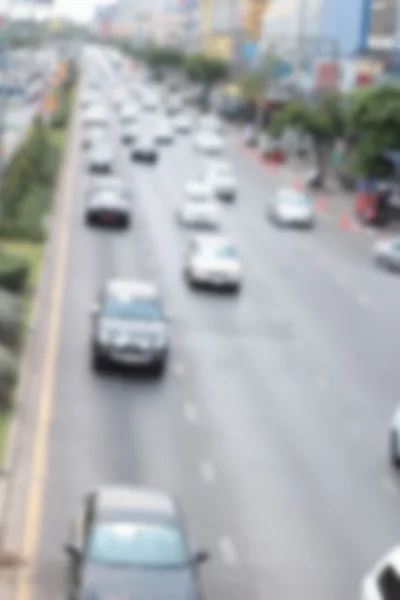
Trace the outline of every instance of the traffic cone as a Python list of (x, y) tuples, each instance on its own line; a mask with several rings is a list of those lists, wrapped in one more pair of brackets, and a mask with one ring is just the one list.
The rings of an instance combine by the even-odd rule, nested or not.
[(297, 191), (303, 191), (304, 187), (304, 185), (302, 181), (300, 180), (296, 180), (293, 185), (293, 188)]
[(324, 196), (320, 196), (317, 200), (316, 203), (316, 207), (318, 212), (325, 212), (327, 208), (327, 204), (326, 199)]
[(340, 228), (344, 230), (349, 230), (351, 227), (351, 221), (350, 216), (348, 212), (344, 213), (342, 213), (341, 217), (340, 215), (339, 224)]

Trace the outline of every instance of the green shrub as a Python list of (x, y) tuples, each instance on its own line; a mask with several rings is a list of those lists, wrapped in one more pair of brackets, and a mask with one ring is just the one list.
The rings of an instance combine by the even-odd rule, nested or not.
[(3, 221), (0, 221), (0, 238), (11, 240), (24, 240), (36, 243), (40, 243), (46, 240), (46, 233), (42, 225), (23, 223), (19, 223)]
[(15, 356), (4, 346), (0, 345), (0, 408), (11, 408), (12, 397), (11, 393), (17, 382), (18, 378), (18, 362)]
[(23, 328), (22, 298), (5, 290), (0, 290), (0, 342), (8, 346), (16, 346), (21, 339), (21, 336)]
[(29, 263), (24, 259), (16, 255), (5, 253), (0, 253), (0, 287), (13, 292), (21, 292), (25, 290), (27, 280), (29, 273)]

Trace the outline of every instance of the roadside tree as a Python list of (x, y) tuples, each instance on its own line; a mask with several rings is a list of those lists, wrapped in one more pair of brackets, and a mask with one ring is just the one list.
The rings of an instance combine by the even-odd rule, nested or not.
[(281, 137), (287, 127), (293, 127), (309, 136), (313, 143), (319, 184), (322, 188), (325, 183), (330, 159), (335, 141), (345, 136), (348, 129), (347, 111), (342, 98), (338, 95), (332, 94), (325, 96), (319, 100), (309, 104), (299, 101), (294, 101), (289, 103), (272, 118), (269, 128), (269, 133), (276, 138)]

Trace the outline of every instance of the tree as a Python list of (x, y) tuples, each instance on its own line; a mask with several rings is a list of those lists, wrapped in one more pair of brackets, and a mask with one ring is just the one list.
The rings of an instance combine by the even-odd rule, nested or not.
[(393, 170), (388, 160), (384, 158), (383, 152), (393, 150), (400, 150), (400, 140), (399, 136), (400, 126), (400, 86), (392, 84), (382, 84), (358, 90), (350, 95), (348, 103), (350, 132), (355, 141), (351, 159), (353, 171), (359, 176), (371, 178), (386, 177), (392, 174)]
[(188, 78), (194, 82), (202, 84), (204, 86), (205, 94), (205, 103), (208, 105), (210, 93), (214, 85), (226, 78), (229, 70), (227, 61), (222, 59), (209, 57), (203, 54), (196, 54), (186, 57), (183, 63), (183, 69)]
[(280, 137), (287, 127), (293, 127), (309, 135), (313, 142), (319, 179), (322, 186), (325, 182), (328, 164), (328, 158), (331, 153), (334, 142), (345, 135), (348, 129), (347, 110), (340, 95), (332, 94), (325, 96), (317, 102), (308, 104), (298, 101), (291, 102), (275, 115), (270, 124), (269, 131), (273, 137)]
[(184, 60), (184, 56), (182, 52), (176, 48), (165, 46), (149, 46), (143, 53), (143, 58), (149, 67), (156, 69), (171, 68), (180, 68), (182, 65)]
[(238, 85), (241, 95), (244, 100), (252, 105), (252, 111), (254, 108), (254, 124), (257, 129), (259, 129), (261, 125), (264, 105), (265, 101), (266, 85), (266, 81), (260, 74), (248, 72), (238, 80)]

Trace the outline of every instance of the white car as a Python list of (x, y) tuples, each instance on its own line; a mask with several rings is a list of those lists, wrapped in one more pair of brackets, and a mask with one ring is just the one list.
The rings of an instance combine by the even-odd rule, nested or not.
[(108, 114), (106, 109), (101, 104), (96, 106), (92, 106), (86, 110), (83, 116), (83, 125), (86, 127), (99, 127), (106, 128), (108, 124)]
[(102, 141), (97, 143), (90, 149), (88, 159), (88, 167), (89, 171), (99, 173), (108, 173), (112, 172), (114, 163), (114, 153), (112, 147), (108, 141)]
[(220, 164), (210, 164), (206, 172), (205, 180), (218, 198), (229, 200), (233, 200), (237, 197), (238, 189), (238, 180), (232, 167), (228, 162), (221, 161)]
[(398, 600), (400, 597), (400, 546), (397, 546), (387, 553), (371, 570), (364, 578), (362, 582), (361, 596), (361, 600)]
[(138, 120), (138, 112), (135, 106), (130, 106), (128, 105), (123, 108), (120, 113), (120, 122), (122, 126), (133, 125), (131, 124), (136, 124)]
[(194, 200), (186, 199), (179, 208), (177, 212), (177, 219), (180, 224), (185, 227), (216, 230), (220, 228), (221, 220), (219, 205), (213, 200), (208, 200), (201, 202)]
[(209, 184), (201, 178), (197, 179), (190, 180), (185, 184), (184, 188), (185, 194), (189, 199), (199, 201), (205, 201), (213, 199), (213, 191)]
[(183, 134), (190, 133), (192, 129), (192, 123), (188, 115), (185, 114), (181, 114), (176, 117), (174, 123), (174, 127), (176, 132), (180, 134)]
[(267, 208), (267, 215), (270, 220), (277, 225), (283, 227), (290, 227), (313, 228), (316, 220), (315, 210), (309, 198), (303, 193), (291, 188), (281, 188), (278, 192), (272, 199), (268, 201)]
[(375, 263), (378, 266), (389, 271), (396, 272), (400, 271), (400, 237), (395, 237), (387, 240), (377, 242), (374, 247), (373, 251), (373, 255)]
[(224, 142), (221, 136), (211, 131), (202, 130), (196, 134), (194, 141), (194, 145), (195, 149), (206, 154), (213, 155), (219, 155), (223, 152), (224, 148)]
[(208, 285), (218, 288), (228, 288), (236, 291), (240, 291), (242, 280), (242, 265), (236, 248), (229, 239), (218, 235), (204, 235), (195, 237), (189, 244), (184, 267), (184, 274), (188, 284), (192, 286), (201, 285)]
[(223, 125), (221, 119), (215, 115), (211, 113), (201, 116), (198, 124), (200, 129), (210, 131), (215, 133), (222, 134), (223, 132)]
[(157, 143), (162, 144), (169, 144), (173, 142), (174, 138), (174, 132), (171, 123), (167, 120), (166, 120), (159, 123), (155, 133), (155, 139)]
[(142, 105), (144, 109), (145, 110), (150, 112), (157, 110), (159, 106), (159, 100), (157, 96), (152, 94), (145, 94), (142, 98)]
[(121, 140), (123, 144), (133, 144), (138, 140), (140, 133), (139, 134), (139, 129), (137, 124), (131, 124), (124, 127), (121, 133)]

